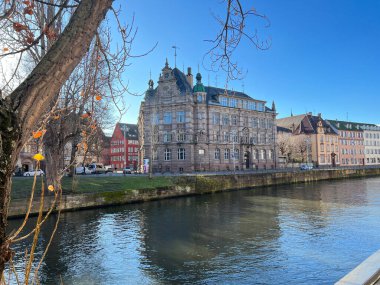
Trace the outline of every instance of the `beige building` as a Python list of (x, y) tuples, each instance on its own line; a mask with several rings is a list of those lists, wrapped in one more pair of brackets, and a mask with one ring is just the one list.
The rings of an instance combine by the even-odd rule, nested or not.
[(363, 131), (364, 142), (365, 164), (368, 165), (379, 165), (380, 163), (380, 127), (376, 125), (372, 124), (361, 124), (361, 128)]
[(365, 159), (364, 140), (363, 131), (361, 128), (362, 124), (353, 122), (333, 120), (326, 121), (338, 132), (339, 136), (340, 162), (340, 166), (361, 166), (365, 164)]
[(275, 126), (274, 122), (276, 114), (274, 104), (269, 108), (265, 106), (265, 101), (254, 99), (244, 93), (207, 86), (203, 86), (201, 74), (197, 73), (195, 86), (193, 86), (193, 76), (189, 67), (187, 76), (177, 68), (171, 69), (166, 61), (158, 82), (158, 86), (154, 89), (152, 80), (149, 81), (149, 88), (146, 93), (145, 99), (140, 108), (139, 123), (140, 142), (142, 146), (140, 163), (149, 160), (149, 166), (153, 172), (178, 172), (235, 170), (258, 168), (272, 168), (276, 167), (275, 144)]
[(338, 134), (326, 121), (322, 119), (321, 114), (315, 116), (310, 113), (302, 115), (292, 116), (276, 120), (278, 135), (278, 142), (289, 143), (283, 146), (278, 145), (279, 153), (282, 156), (287, 156), (290, 158), (296, 158), (297, 162), (307, 162), (312, 163), (316, 166), (338, 166), (340, 162)]

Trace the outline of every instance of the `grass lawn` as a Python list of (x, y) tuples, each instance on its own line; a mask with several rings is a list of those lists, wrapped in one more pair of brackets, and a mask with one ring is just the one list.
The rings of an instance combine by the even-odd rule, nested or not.
[[(64, 177), (62, 181), (63, 193), (89, 193), (111, 191), (117, 191), (137, 189), (153, 189), (159, 187), (172, 186), (172, 177), (155, 177), (151, 180), (146, 176), (94, 176), (88, 175), (86, 176), (76, 176), (75, 178), (69, 177)], [(33, 182), (33, 177), (15, 177), (12, 182), (12, 193), (11, 195), (12, 199), (29, 198)], [(38, 182), (36, 187), (37, 193), (40, 193), (41, 185), (41, 177), (37, 177)], [(46, 191), (46, 184), (45, 189)]]

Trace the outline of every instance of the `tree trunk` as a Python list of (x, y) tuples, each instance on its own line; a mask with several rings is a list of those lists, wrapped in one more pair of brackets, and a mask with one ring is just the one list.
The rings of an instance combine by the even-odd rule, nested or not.
[(113, 0), (94, 1), (90, 0), (82, 0), (72, 16), (67, 26), (59, 38), (23, 83), (4, 99), (0, 99), (0, 276), (2, 276), (5, 264), (9, 260), (10, 251), (6, 237), (7, 214), (11, 189), (11, 181), (13, 170), (16, 164), (18, 156), (23, 145), (30, 136), (40, 118), (44, 114), (62, 86), (88, 49), (98, 27), (112, 4)]
[(21, 134), (17, 118), (8, 104), (4, 100), (0, 98), (0, 276), (4, 269), (4, 264), (11, 258), (11, 253), (9, 245), (6, 241), (6, 236), (7, 216), (10, 198), (11, 184), (12, 175), (17, 161), (17, 158), (21, 148), (20, 140)]

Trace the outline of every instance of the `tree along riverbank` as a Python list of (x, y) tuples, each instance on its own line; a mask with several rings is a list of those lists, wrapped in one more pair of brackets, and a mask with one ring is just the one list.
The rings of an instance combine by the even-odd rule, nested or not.
[[(150, 179), (146, 176), (133, 176), (90, 177), (65, 178), (63, 182), (63, 194), (60, 207), (62, 211), (68, 211), (131, 203), (185, 196), (236, 190), (275, 185), (298, 183), (304, 183), (322, 180), (363, 177), (380, 175), (380, 168), (356, 168), (354, 169), (332, 169), (305, 171), (282, 172), (223, 174), (201, 174), (173, 176), (164, 177), (160, 176)], [(18, 178), (13, 180), (13, 192), (9, 214), (11, 218), (21, 217), (26, 213), (28, 202), (28, 194), (31, 188), (31, 179)], [(31, 214), (37, 214), (39, 206), (39, 195), (35, 193)], [(44, 200), (44, 208), (46, 212), (54, 199), (53, 195), (48, 193)]]

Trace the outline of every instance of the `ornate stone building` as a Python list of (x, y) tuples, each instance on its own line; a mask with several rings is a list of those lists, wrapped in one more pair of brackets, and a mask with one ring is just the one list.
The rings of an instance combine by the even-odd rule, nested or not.
[(244, 93), (212, 87), (205, 87), (202, 83), (201, 73), (196, 74), (196, 83), (193, 87), (193, 76), (189, 67), (186, 75), (176, 68), (171, 69), (167, 61), (158, 80), (158, 86), (154, 88), (152, 79), (149, 83), (149, 88), (146, 93), (145, 99), (140, 108), (139, 125), (141, 152), (141, 159), (149, 160), (152, 172), (178, 172), (235, 170), (258, 168), (272, 168), (276, 167), (275, 142), (276, 129), (274, 123), (276, 115), (274, 102), (271, 109), (265, 106), (265, 101), (254, 99)]

